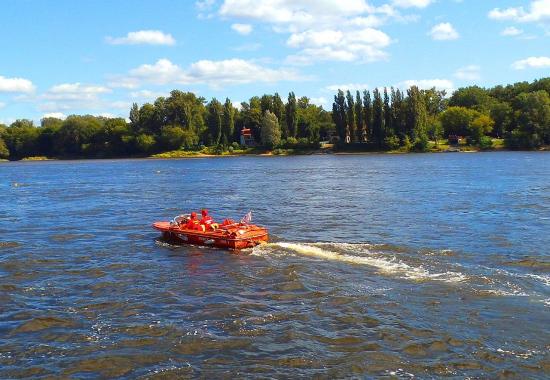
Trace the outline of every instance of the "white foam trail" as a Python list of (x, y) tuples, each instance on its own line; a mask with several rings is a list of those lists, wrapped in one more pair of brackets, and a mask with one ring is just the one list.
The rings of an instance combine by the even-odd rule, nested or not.
[[(371, 256), (358, 256), (340, 253), (318, 247), (313, 245), (283, 242), (281, 243), (274, 243), (261, 246), (260, 251), (262, 248), (279, 247), (306, 256), (314, 257), (328, 260), (344, 262), (352, 264), (365, 265), (377, 268), (380, 272), (388, 274), (396, 274), (403, 278), (414, 280), (432, 280), (448, 282), (460, 282), (467, 279), (466, 275), (455, 272), (432, 273), (421, 267), (413, 267), (397, 260), (396, 258), (388, 259)], [(342, 246), (350, 247), (350, 244), (342, 244)]]

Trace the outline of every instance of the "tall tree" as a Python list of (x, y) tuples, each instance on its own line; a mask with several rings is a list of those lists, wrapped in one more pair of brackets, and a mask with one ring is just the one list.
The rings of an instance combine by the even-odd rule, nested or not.
[(427, 123), (427, 111), (425, 102), (425, 98), (417, 86), (412, 86), (408, 91), (408, 114), (407, 120), (409, 125), (409, 129), (412, 130), (412, 139), (415, 144), (415, 149), (422, 151), (426, 150), (428, 146)]
[(358, 89), (356, 92), (355, 106), (356, 126), (357, 126), (356, 133), (356, 141), (362, 141), (365, 130), (364, 116), (365, 116), (363, 111), (361, 94), (360, 93)]
[(297, 130), (297, 104), (296, 97), (294, 92), (290, 92), (288, 97), (288, 101), (286, 105), (286, 123), (288, 131), (288, 137), (295, 137)]
[(350, 139), (351, 143), (356, 141), (356, 123), (355, 108), (355, 104), (353, 96), (349, 90), (346, 93), (346, 112), (347, 126)]
[(372, 102), (370, 92), (364, 89), (363, 94), (363, 109), (364, 113), (365, 127), (367, 135), (371, 139), (373, 138), (372, 129)]
[(379, 146), (377, 147), (382, 148), (383, 138), (383, 103), (382, 96), (376, 87), (373, 92), (373, 119), (372, 126), (374, 142)]
[(213, 98), (207, 106), (207, 116), (208, 136), (208, 140), (209, 144), (213, 145), (217, 145), (220, 143), (222, 131), (222, 124), (223, 106), (217, 99)]
[(232, 142), (234, 133), (234, 109), (231, 102), (229, 98), (226, 98), (223, 109), (222, 132), (222, 144), (227, 145)]
[(341, 143), (345, 142), (346, 132), (346, 121), (347, 117), (346, 112), (346, 99), (343, 91), (339, 89), (337, 94), (334, 98), (333, 109), (332, 115), (334, 123), (335, 123), (337, 132)]
[(132, 105), (129, 116), (131, 126), (133, 131), (135, 132), (139, 131), (140, 125), (140, 114), (138, 104), (134, 102)]
[(288, 131), (286, 123), (284, 122), (284, 118), (285, 106), (279, 94), (276, 92), (273, 97), (273, 112), (277, 118), (279, 122), (280, 127), (282, 134), (282, 138), (286, 139), (288, 136)]
[(270, 149), (272, 149), (277, 146), (280, 142), (281, 137), (281, 133), (278, 120), (276, 116), (268, 110), (263, 114), (261, 126), (261, 139), (262, 145)]
[[(387, 89), (385, 86), (384, 91), (384, 134), (383, 132), (384, 140), (386, 137), (393, 136), (394, 134), (392, 119), (392, 112), (390, 102), (390, 98), (389, 98)], [(393, 87), (392, 90), (393, 92)]]

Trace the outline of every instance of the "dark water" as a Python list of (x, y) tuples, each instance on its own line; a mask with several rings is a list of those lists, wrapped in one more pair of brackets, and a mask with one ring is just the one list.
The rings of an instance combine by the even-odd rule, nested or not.
[[(34, 377), (122, 378), (347, 377), (431, 378), (435, 377), (510, 378), (544, 378), (550, 375), (550, 153), (519, 153), (221, 158), (172, 161), (140, 160), (13, 163), (0, 164), (0, 378)], [(149, 224), (204, 205), (217, 217), (238, 217), (252, 208), (256, 221), (270, 227), (275, 243), (240, 254), (194, 247), (174, 247), (160, 242)]]

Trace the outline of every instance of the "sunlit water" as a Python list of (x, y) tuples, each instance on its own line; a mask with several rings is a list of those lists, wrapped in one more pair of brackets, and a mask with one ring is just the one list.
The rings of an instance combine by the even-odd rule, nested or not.
[[(220, 158), (177, 160), (144, 160), (0, 163), (0, 378), (65, 376), (76, 378), (113, 377), (171, 378), (176, 377), (365, 377), (428, 378), (444, 376), (543, 378), (550, 374), (550, 153), (510, 153)], [(175, 247), (161, 241), (150, 223), (206, 206), (216, 218), (239, 217), (254, 209), (254, 221), (269, 226), (273, 243), (237, 254), (197, 247)]]

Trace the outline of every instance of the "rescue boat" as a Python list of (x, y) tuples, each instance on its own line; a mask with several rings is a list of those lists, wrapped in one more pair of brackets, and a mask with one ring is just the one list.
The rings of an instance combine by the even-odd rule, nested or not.
[(268, 241), (268, 232), (267, 228), (249, 223), (250, 217), (246, 217), (239, 222), (227, 221), (218, 226), (200, 229), (192, 228), (187, 228), (188, 214), (176, 216), (172, 221), (162, 221), (154, 222), (152, 226), (155, 229), (162, 232), (163, 239), (178, 244), (187, 244), (237, 250), (240, 249), (250, 248)]

